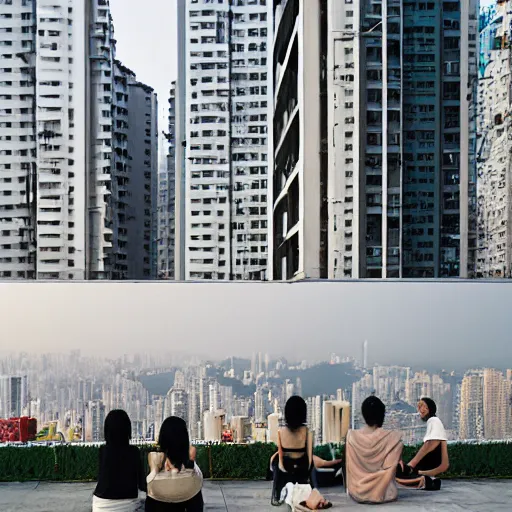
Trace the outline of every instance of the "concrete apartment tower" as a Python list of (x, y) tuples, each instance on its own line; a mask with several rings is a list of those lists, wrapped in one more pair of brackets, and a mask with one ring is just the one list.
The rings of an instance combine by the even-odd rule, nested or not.
[(274, 279), (328, 278), (396, 278), (473, 277), (475, 268), (476, 236), (476, 116), (478, 5), (476, 0), (446, 0), (442, 2), (425, 2), (418, 0), (354, 1), (320, 0), (290, 2), (274, 0), (274, 64), (273, 231), (271, 249)]
[(478, 92), (478, 129), (479, 135), (477, 152), (478, 170), (478, 245), (477, 276), (485, 278), (512, 278), (512, 155), (511, 151), (512, 125), (510, 115), (512, 102), (511, 89), (511, 72), (510, 25), (512, 21), (512, 2), (508, 0), (495, 3), (482, 9), (480, 16), (480, 58)]
[[(112, 19), (108, 0), (15, 0), (2, 3), (0, 15), (0, 194), (0, 279), (72, 280), (89, 279), (125, 279), (134, 275), (129, 254), (129, 210), (133, 208), (128, 189), (131, 174), (144, 173), (143, 169), (129, 169), (128, 140), (128, 82), (135, 79), (134, 74), (115, 59), (115, 44)], [(137, 209), (135, 217), (146, 214)], [(137, 278), (145, 278), (142, 272)]]
[(483, 371), (474, 370), (466, 373), (463, 379), (461, 388), (460, 399), (459, 426), (459, 439), (470, 439), (481, 440), (485, 438), (484, 433), (484, 415), (483, 398), (484, 392)]
[(182, 0), (177, 3), (179, 32), (178, 36), (179, 70), (185, 73), (184, 82), (177, 83), (176, 120), (176, 224), (176, 278), (191, 280), (258, 280), (266, 278), (267, 263), (267, 118), (268, 90), (267, 51), (269, 36), (266, 0), (254, 0), (211, 2)]
[(87, 53), (87, 39), (84, 2), (63, 0), (2, 2), (0, 13), (0, 170), (0, 279), (84, 279), (86, 271), (86, 97), (87, 91), (84, 61)]

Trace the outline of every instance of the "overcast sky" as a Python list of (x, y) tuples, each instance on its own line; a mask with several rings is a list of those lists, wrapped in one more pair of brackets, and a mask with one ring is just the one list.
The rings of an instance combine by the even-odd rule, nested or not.
[(511, 324), (512, 284), (356, 282), (352, 283), (252, 284), (137, 283), (40, 284), (0, 282), (0, 307), (2, 322), (0, 349), (48, 352), (80, 348), (84, 351), (109, 356), (137, 351), (146, 352), (177, 350), (220, 359), (230, 355), (247, 356), (256, 350), (293, 359), (327, 360), (331, 352), (359, 358), (365, 338), (369, 343), (369, 361), (386, 364), (436, 365), (447, 368), (487, 365), (512, 368)]

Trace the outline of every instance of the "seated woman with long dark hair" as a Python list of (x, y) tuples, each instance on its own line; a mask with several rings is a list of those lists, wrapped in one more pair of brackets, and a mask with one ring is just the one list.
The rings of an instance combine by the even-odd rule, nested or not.
[(139, 500), (139, 490), (146, 492), (146, 484), (144, 471), (139, 450), (136, 446), (130, 446), (131, 432), (131, 422), (126, 412), (122, 410), (113, 410), (105, 417), (104, 432), (106, 444), (101, 447), (99, 453), (99, 474), (98, 481), (93, 498), (93, 512), (107, 511), (118, 512), (135, 512), (143, 509), (143, 500)]
[(272, 505), (279, 505), (282, 488), (288, 483), (309, 484), (310, 480), (313, 461), (313, 438), (306, 425), (307, 417), (307, 406), (304, 400), (299, 396), (292, 396), (287, 400), (284, 413), (286, 425), (278, 431), (278, 454), (271, 459), (273, 475)]
[(180, 418), (173, 416), (166, 419), (161, 426), (158, 443), (161, 452), (151, 452), (148, 456), (149, 467), (151, 472), (147, 478), (147, 487), (146, 512), (202, 512), (204, 507), (202, 492), (203, 477), (199, 468), (195, 463), (196, 449), (190, 446), (189, 436), (185, 421)]

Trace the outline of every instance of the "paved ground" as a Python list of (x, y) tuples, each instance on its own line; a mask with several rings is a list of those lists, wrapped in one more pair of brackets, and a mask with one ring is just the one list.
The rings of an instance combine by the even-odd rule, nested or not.
[[(402, 510), (452, 512), (458, 511), (473, 512), (509, 512), (512, 508), (512, 481), (443, 481), (443, 489), (439, 492), (401, 490), (399, 500), (393, 504), (381, 505), (377, 507), (356, 504), (348, 498), (341, 488), (324, 494), (334, 503), (334, 510), (386, 512), (393, 510)], [(32, 483), (10, 484), (0, 483), (0, 512), (91, 512), (91, 500), (94, 484), (43, 483), (31, 482)], [(286, 512), (286, 506), (275, 508), (269, 505), (270, 482), (205, 482), (204, 495), (207, 511)]]

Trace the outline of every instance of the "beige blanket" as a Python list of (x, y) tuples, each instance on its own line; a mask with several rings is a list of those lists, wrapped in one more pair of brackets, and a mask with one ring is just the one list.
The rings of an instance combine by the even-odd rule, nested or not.
[(346, 457), (347, 491), (354, 500), (364, 503), (382, 503), (396, 500), (398, 494), (395, 479), (396, 468), (401, 456), (403, 446), (400, 432), (384, 430), (380, 428), (374, 430), (364, 428), (360, 430), (352, 430), (348, 432), (346, 443)]

